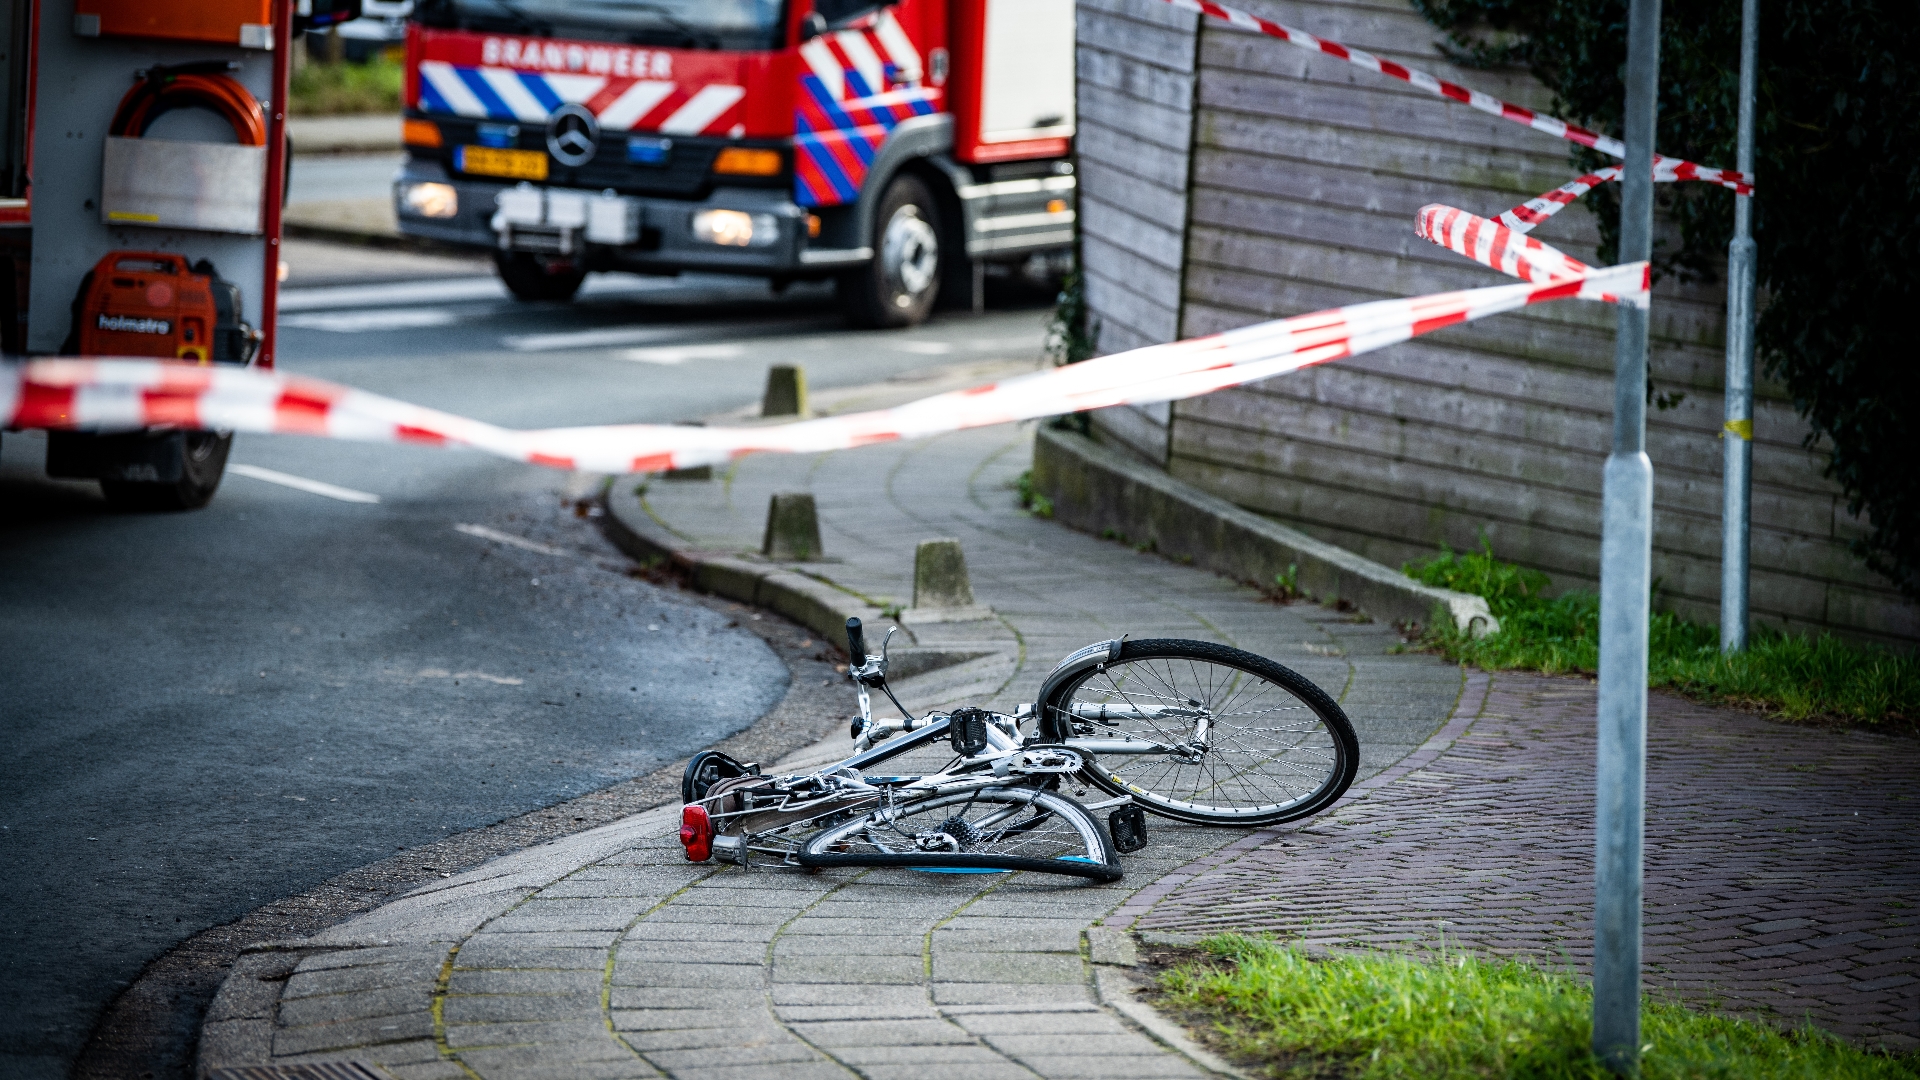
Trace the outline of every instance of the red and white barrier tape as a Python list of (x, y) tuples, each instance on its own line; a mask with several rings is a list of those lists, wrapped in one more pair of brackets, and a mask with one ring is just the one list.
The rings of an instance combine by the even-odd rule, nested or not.
[(1421, 237), (1491, 268), (1526, 281), (1562, 281), (1576, 279), (1591, 272), (1587, 265), (1531, 237), (1511, 229), (1498, 220), (1489, 220), (1459, 209), (1438, 204), (1428, 204), (1416, 214), (1416, 232)]
[(1278, 320), (1195, 339), (1144, 348), (877, 411), (757, 428), (700, 428), (672, 425), (625, 425), (521, 431), (508, 429), (329, 383), (257, 369), (204, 367), (152, 360), (51, 359), (8, 364), (0, 383), (0, 427), (133, 431), (157, 426), (314, 435), (347, 440), (469, 446), (522, 462), (603, 472), (646, 472), (719, 463), (753, 451), (818, 453), (1121, 404), (1146, 404), (1189, 398), (1382, 348), (1437, 329), (1542, 302), (1574, 297), (1646, 305), (1649, 266), (1635, 263), (1551, 280), (1372, 302)]
[[(1255, 31), (1399, 80), (1428, 92), (1618, 158), (1627, 156), (1623, 141), (1514, 104), (1354, 48), (1208, 0), (1164, 0), (1175, 7), (1207, 15), (1243, 29)], [(1753, 176), (1733, 170), (1719, 169), (1655, 155), (1656, 177), (1664, 171), (1673, 180), (1695, 180), (1720, 184), (1746, 196), (1753, 192)]]

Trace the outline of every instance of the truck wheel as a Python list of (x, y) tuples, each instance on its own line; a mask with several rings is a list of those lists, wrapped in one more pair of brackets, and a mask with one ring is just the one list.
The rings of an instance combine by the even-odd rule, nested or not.
[(495, 259), (498, 274), (511, 293), (521, 301), (534, 302), (547, 301), (564, 302), (572, 299), (585, 279), (586, 271), (568, 260), (544, 258), (527, 252), (496, 252)]
[(172, 482), (148, 482), (101, 480), (101, 489), (110, 507), (120, 511), (179, 511), (204, 507), (212, 498), (220, 484), (232, 442), (232, 435), (209, 432), (187, 432), (180, 479)]
[(880, 201), (874, 227), (876, 254), (871, 264), (842, 276), (837, 287), (847, 318), (855, 325), (874, 328), (904, 327), (919, 324), (929, 316), (940, 288), (941, 257), (936, 203), (924, 182), (911, 174), (894, 178)]

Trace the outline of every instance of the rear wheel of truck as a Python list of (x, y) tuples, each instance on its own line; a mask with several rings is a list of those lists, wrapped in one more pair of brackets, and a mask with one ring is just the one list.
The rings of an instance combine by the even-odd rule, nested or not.
[(232, 435), (212, 432), (186, 432), (180, 479), (169, 482), (101, 480), (101, 488), (107, 502), (115, 510), (132, 512), (177, 511), (201, 508), (209, 502), (220, 486), (232, 441)]
[(850, 322), (863, 327), (888, 328), (909, 326), (924, 322), (932, 310), (939, 290), (941, 258), (936, 202), (924, 182), (911, 174), (894, 178), (881, 199), (874, 224), (875, 258), (866, 266), (842, 276), (838, 283), (839, 299)]
[(585, 279), (586, 271), (569, 260), (541, 256), (526, 252), (497, 252), (495, 256), (496, 269), (502, 281), (518, 300), (530, 302), (564, 302), (572, 299)]

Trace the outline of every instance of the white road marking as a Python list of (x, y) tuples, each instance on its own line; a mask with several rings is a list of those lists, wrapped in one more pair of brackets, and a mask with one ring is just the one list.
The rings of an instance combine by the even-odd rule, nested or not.
[(638, 327), (620, 327), (597, 330), (508, 336), (502, 340), (508, 349), (527, 352), (644, 344), (682, 335), (686, 332), (684, 328)]
[(280, 326), (344, 333), (351, 333), (426, 328), (450, 325), (457, 321), (457, 314), (446, 309), (430, 308), (380, 309), (364, 311), (318, 312), (285, 316), (280, 319)]
[(630, 361), (662, 365), (678, 365), (691, 360), (721, 360), (737, 358), (745, 354), (746, 346), (734, 343), (717, 343), (700, 345), (668, 346), (632, 349), (622, 354), (622, 358)]
[(953, 345), (949, 343), (936, 341), (907, 341), (899, 343), (899, 348), (906, 352), (923, 355), (945, 355), (953, 352)]
[(370, 285), (333, 286), (282, 290), (279, 296), (278, 309), (283, 315), (292, 312), (344, 309), (371, 306), (393, 306), (423, 303), (446, 303), (479, 300), (504, 300), (511, 297), (504, 285), (495, 277), (473, 277)]
[[(278, 310), (283, 314), (295, 312), (512, 299), (504, 285), (493, 275), (358, 285), (332, 286), (289, 289), (279, 292)], [(688, 275), (672, 278), (614, 273), (590, 274), (579, 295), (586, 298), (650, 293), (689, 285), (732, 284), (731, 279), (715, 279), (710, 275)]]
[[(546, 555), (569, 557), (575, 554), (570, 551), (476, 524), (457, 523), (452, 526), (456, 532)], [(538, 578), (533, 581), (537, 584)]]
[(231, 463), (226, 467), (228, 472), (345, 502), (375, 504), (381, 501), (378, 495), (355, 490), (247, 464)]

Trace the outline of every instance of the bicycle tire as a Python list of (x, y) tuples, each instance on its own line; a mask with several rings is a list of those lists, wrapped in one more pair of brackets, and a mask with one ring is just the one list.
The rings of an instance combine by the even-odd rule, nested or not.
[[(1088, 781), (1117, 796), (1129, 795), (1147, 810), (1175, 820), (1202, 825), (1264, 826), (1311, 816), (1331, 806), (1350, 787), (1357, 769), (1360, 748), (1351, 724), (1337, 703), (1307, 678), (1265, 657), (1216, 643), (1181, 639), (1143, 639), (1122, 642), (1117, 656), (1055, 686), (1040, 707), (1057, 729), (1072, 729), (1077, 737), (1125, 736), (1150, 738), (1161, 744), (1181, 744), (1190, 731), (1174, 730), (1164, 714), (1178, 710), (1181, 724), (1206, 714), (1206, 736), (1185, 739), (1184, 754), (1102, 755), (1083, 750)], [(1281, 726), (1269, 718), (1296, 710), (1312, 715)], [(1125, 716), (1152, 711), (1158, 716)]]
[[(1071, 798), (1037, 788), (995, 786), (928, 795), (882, 806), (851, 820), (820, 831), (804, 843), (796, 861), (807, 867), (898, 867), (922, 869), (1027, 871), (1058, 874), (1106, 882), (1119, 880), (1124, 873), (1110, 839), (1089, 812)], [(947, 848), (933, 851), (929, 844), (942, 836)]]

